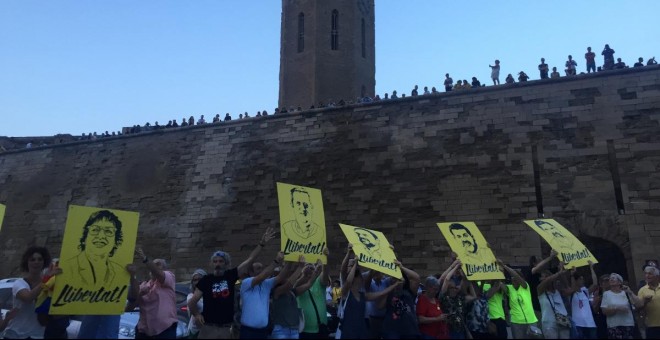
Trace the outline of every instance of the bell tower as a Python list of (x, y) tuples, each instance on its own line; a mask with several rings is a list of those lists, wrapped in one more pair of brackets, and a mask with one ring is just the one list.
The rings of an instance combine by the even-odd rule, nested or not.
[(373, 97), (375, 92), (375, 31), (374, 0), (282, 0), (281, 41), (279, 85), (279, 108), (301, 107), (304, 109), (324, 103), (354, 100), (358, 97), (368, 96)]

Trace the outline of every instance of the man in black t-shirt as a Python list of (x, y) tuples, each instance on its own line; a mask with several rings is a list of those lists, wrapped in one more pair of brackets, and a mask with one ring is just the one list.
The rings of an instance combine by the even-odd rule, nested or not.
[[(203, 277), (197, 284), (195, 291), (188, 303), (188, 307), (191, 313), (195, 317), (195, 321), (200, 328), (199, 339), (229, 339), (231, 326), (234, 318), (234, 286), (240, 275), (246, 273), (249, 268), (267, 242), (274, 238), (275, 232), (272, 228), (268, 228), (262, 237), (260, 242), (247, 259), (238, 266), (230, 269), (231, 259), (227, 252), (219, 251), (214, 252), (211, 257), (212, 273)], [(198, 310), (197, 303), (202, 297), (204, 302), (203, 313)]]

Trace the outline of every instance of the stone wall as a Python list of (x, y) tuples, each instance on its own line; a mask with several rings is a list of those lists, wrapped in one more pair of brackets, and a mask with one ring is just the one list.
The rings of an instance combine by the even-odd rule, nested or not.
[[(276, 181), (320, 188), (323, 192), (331, 267), (336, 270), (347, 246), (337, 222), (380, 229), (393, 241), (403, 262), (423, 275), (442, 271), (447, 265), (448, 248), (435, 224), (444, 221), (475, 221), (496, 253), (507, 262), (525, 266), (530, 255), (541, 255), (545, 243), (521, 221), (541, 215), (557, 220), (581, 238), (592, 240), (588, 245), (598, 257), (600, 244), (613, 243), (625, 259), (624, 275), (642, 277), (641, 262), (657, 257), (660, 227), (660, 67), (647, 67), (480, 89), (349, 107), (325, 109), (73, 143), (0, 154), (0, 201), (8, 206), (1, 236), (3, 261), (0, 267), (2, 277), (15, 274), (21, 253), (28, 244), (46, 245), (58, 255), (68, 204), (100, 206), (141, 212), (138, 242), (150, 256), (170, 259), (180, 279), (186, 277), (197, 267), (207, 267), (210, 253), (217, 248), (229, 251), (237, 263), (247, 256), (267, 226), (278, 227)], [(261, 254), (262, 261), (274, 255), (278, 244), (276, 240)], [(606, 271), (609, 263), (602, 263), (601, 271)]]

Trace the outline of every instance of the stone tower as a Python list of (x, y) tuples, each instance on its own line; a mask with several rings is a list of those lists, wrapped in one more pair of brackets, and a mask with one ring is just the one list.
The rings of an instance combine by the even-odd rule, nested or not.
[(281, 34), (279, 107), (297, 107), (308, 108), (312, 105), (317, 106), (322, 103), (354, 100), (358, 97), (365, 96), (373, 97), (375, 92), (375, 29), (374, 0), (282, 0), (282, 15)]

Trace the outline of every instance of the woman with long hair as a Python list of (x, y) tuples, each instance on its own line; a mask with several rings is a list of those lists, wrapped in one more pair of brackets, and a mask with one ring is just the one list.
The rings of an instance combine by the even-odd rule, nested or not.
[(39, 323), (35, 309), (35, 302), (42, 290), (42, 272), (51, 264), (51, 257), (47, 249), (43, 247), (32, 246), (25, 251), (22, 256), (20, 267), (23, 273), (22, 278), (15, 281), (12, 288), (13, 300), (13, 307), (18, 309), (17, 314), (8, 324), (4, 334), (4, 339), (44, 338), (44, 327)]

